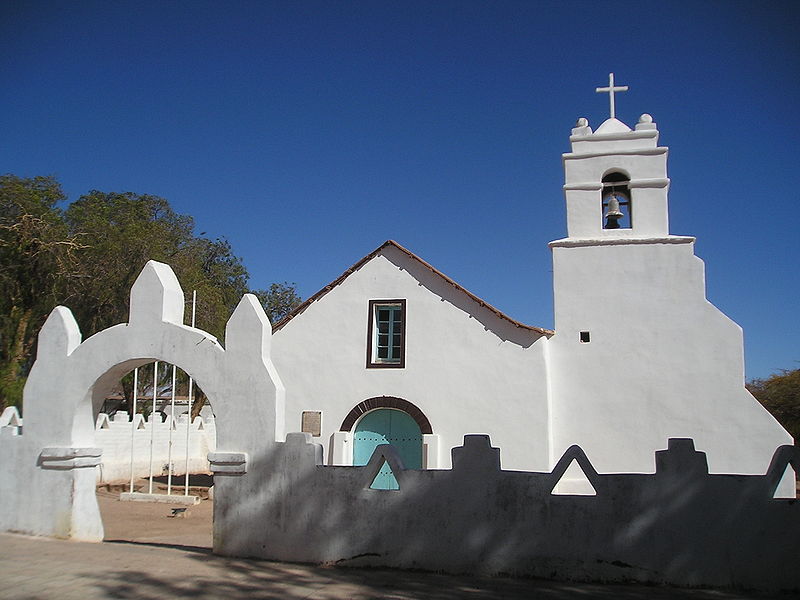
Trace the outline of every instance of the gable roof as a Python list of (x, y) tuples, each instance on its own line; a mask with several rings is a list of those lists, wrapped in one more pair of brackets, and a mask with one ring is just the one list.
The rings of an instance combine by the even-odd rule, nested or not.
[(273, 332), (280, 330), (285, 324), (301, 313), (310, 305), (325, 295), (386, 248), (392, 247), (398, 250), (414, 261), (427, 269), (460, 292), (464, 294), (477, 304), (493, 313), (498, 317), (521, 329), (532, 331), (549, 336), (553, 335), (554, 331), (538, 327), (526, 325), (513, 319), (480, 298), (468, 291), (446, 275), (416, 255), (393, 240), (388, 240), (354, 264), (336, 279), (308, 298), (273, 325)]

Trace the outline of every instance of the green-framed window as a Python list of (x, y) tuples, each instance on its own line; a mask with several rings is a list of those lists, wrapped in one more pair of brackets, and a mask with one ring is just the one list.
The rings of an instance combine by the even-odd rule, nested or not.
[(369, 305), (369, 316), (367, 346), (367, 368), (384, 367), (403, 368), (405, 363), (405, 340), (406, 300), (400, 300), (370, 300)]

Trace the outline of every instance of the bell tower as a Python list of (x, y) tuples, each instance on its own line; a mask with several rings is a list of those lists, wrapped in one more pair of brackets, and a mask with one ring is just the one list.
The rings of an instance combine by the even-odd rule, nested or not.
[[(667, 148), (658, 145), (659, 133), (650, 115), (642, 114), (633, 130), (615, 117), (614, 92), (626, 92), (627, 86), (615, 86), (612, 73), (608, 86), (596, 90), (609, 93), (610, 115), (594, 132), (585, 118), (580, 118), (570, 134), (571, 151), (563, 155), (568, 237), (552, 242), (555, 335), (547, 341), (551, 396), (550, 428), (551, 458), (554, 462), (571, 444), (580, 444), (599, 472), (653, 472), (653, 452), (666, 447), (668, 438), (689, 437), (707, 454), (711, 472), (762, 473), (776, 447), (791, 439), (745, 390), (742, 330), (706, 299), (704, 263), (694, 255), (694, 237), (669, 235), (668, 207)], [(563, 484), (579, 491), (580, 480)], [(751, 440), (745, 448), (738, 440)]]
[(669, 182), (666, 171), (667, 148), (658, 146), (658, 131), (651, 115), (643, 114), (633, 130), (615, 117), (614, 92), (627, 91), (627, 86), (614, 86), (613, 72), (609, 77), (609, 87), (596, 88), (598, 92), (608, 92), (610, 100), (610, 117), (594, 132), (585, 118), (578, 119), (570, 137), (572, 151), (563, 155), (568, 235), (569, 239), (648, 238), (667, 236), (669, 231), (667, 200)]

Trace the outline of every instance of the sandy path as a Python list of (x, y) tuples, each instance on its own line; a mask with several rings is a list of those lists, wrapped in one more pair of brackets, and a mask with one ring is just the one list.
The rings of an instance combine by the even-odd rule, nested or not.
[[(172, 517), (172, 508), (185, 507), (175, 504), (120, 501), (119, 496), (120, 487), (112, 487), (110, 491), (104, 486), (97, 489), (97, 497), (105, 532), (104, 540), (109, 541), (119, 540), (165, 544), (170, 545), (211, 548), (212, 544), (212, 516), (213, 502), (205, 497), (198, 505), (188, 507), (181, 517)], [(158, 492), (165, 493), (165, 489)]]

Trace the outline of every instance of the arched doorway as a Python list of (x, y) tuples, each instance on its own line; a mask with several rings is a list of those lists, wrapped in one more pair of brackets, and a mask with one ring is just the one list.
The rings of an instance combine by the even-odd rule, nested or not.
[[(411, 469), (422, 469), (422, 458), (423, 444), (422, 432), (417, 422), (406, 412), (391, 408), (381, 408), (366, 413), (355, 426), (353, 449), (353, 466), (365, 466), (379, 444), (392, 444), (400, 455), (406, 468)], [(371, 487), (375, 489), (399, 489), (398, 483), (388, 463), (384, 462)]]

